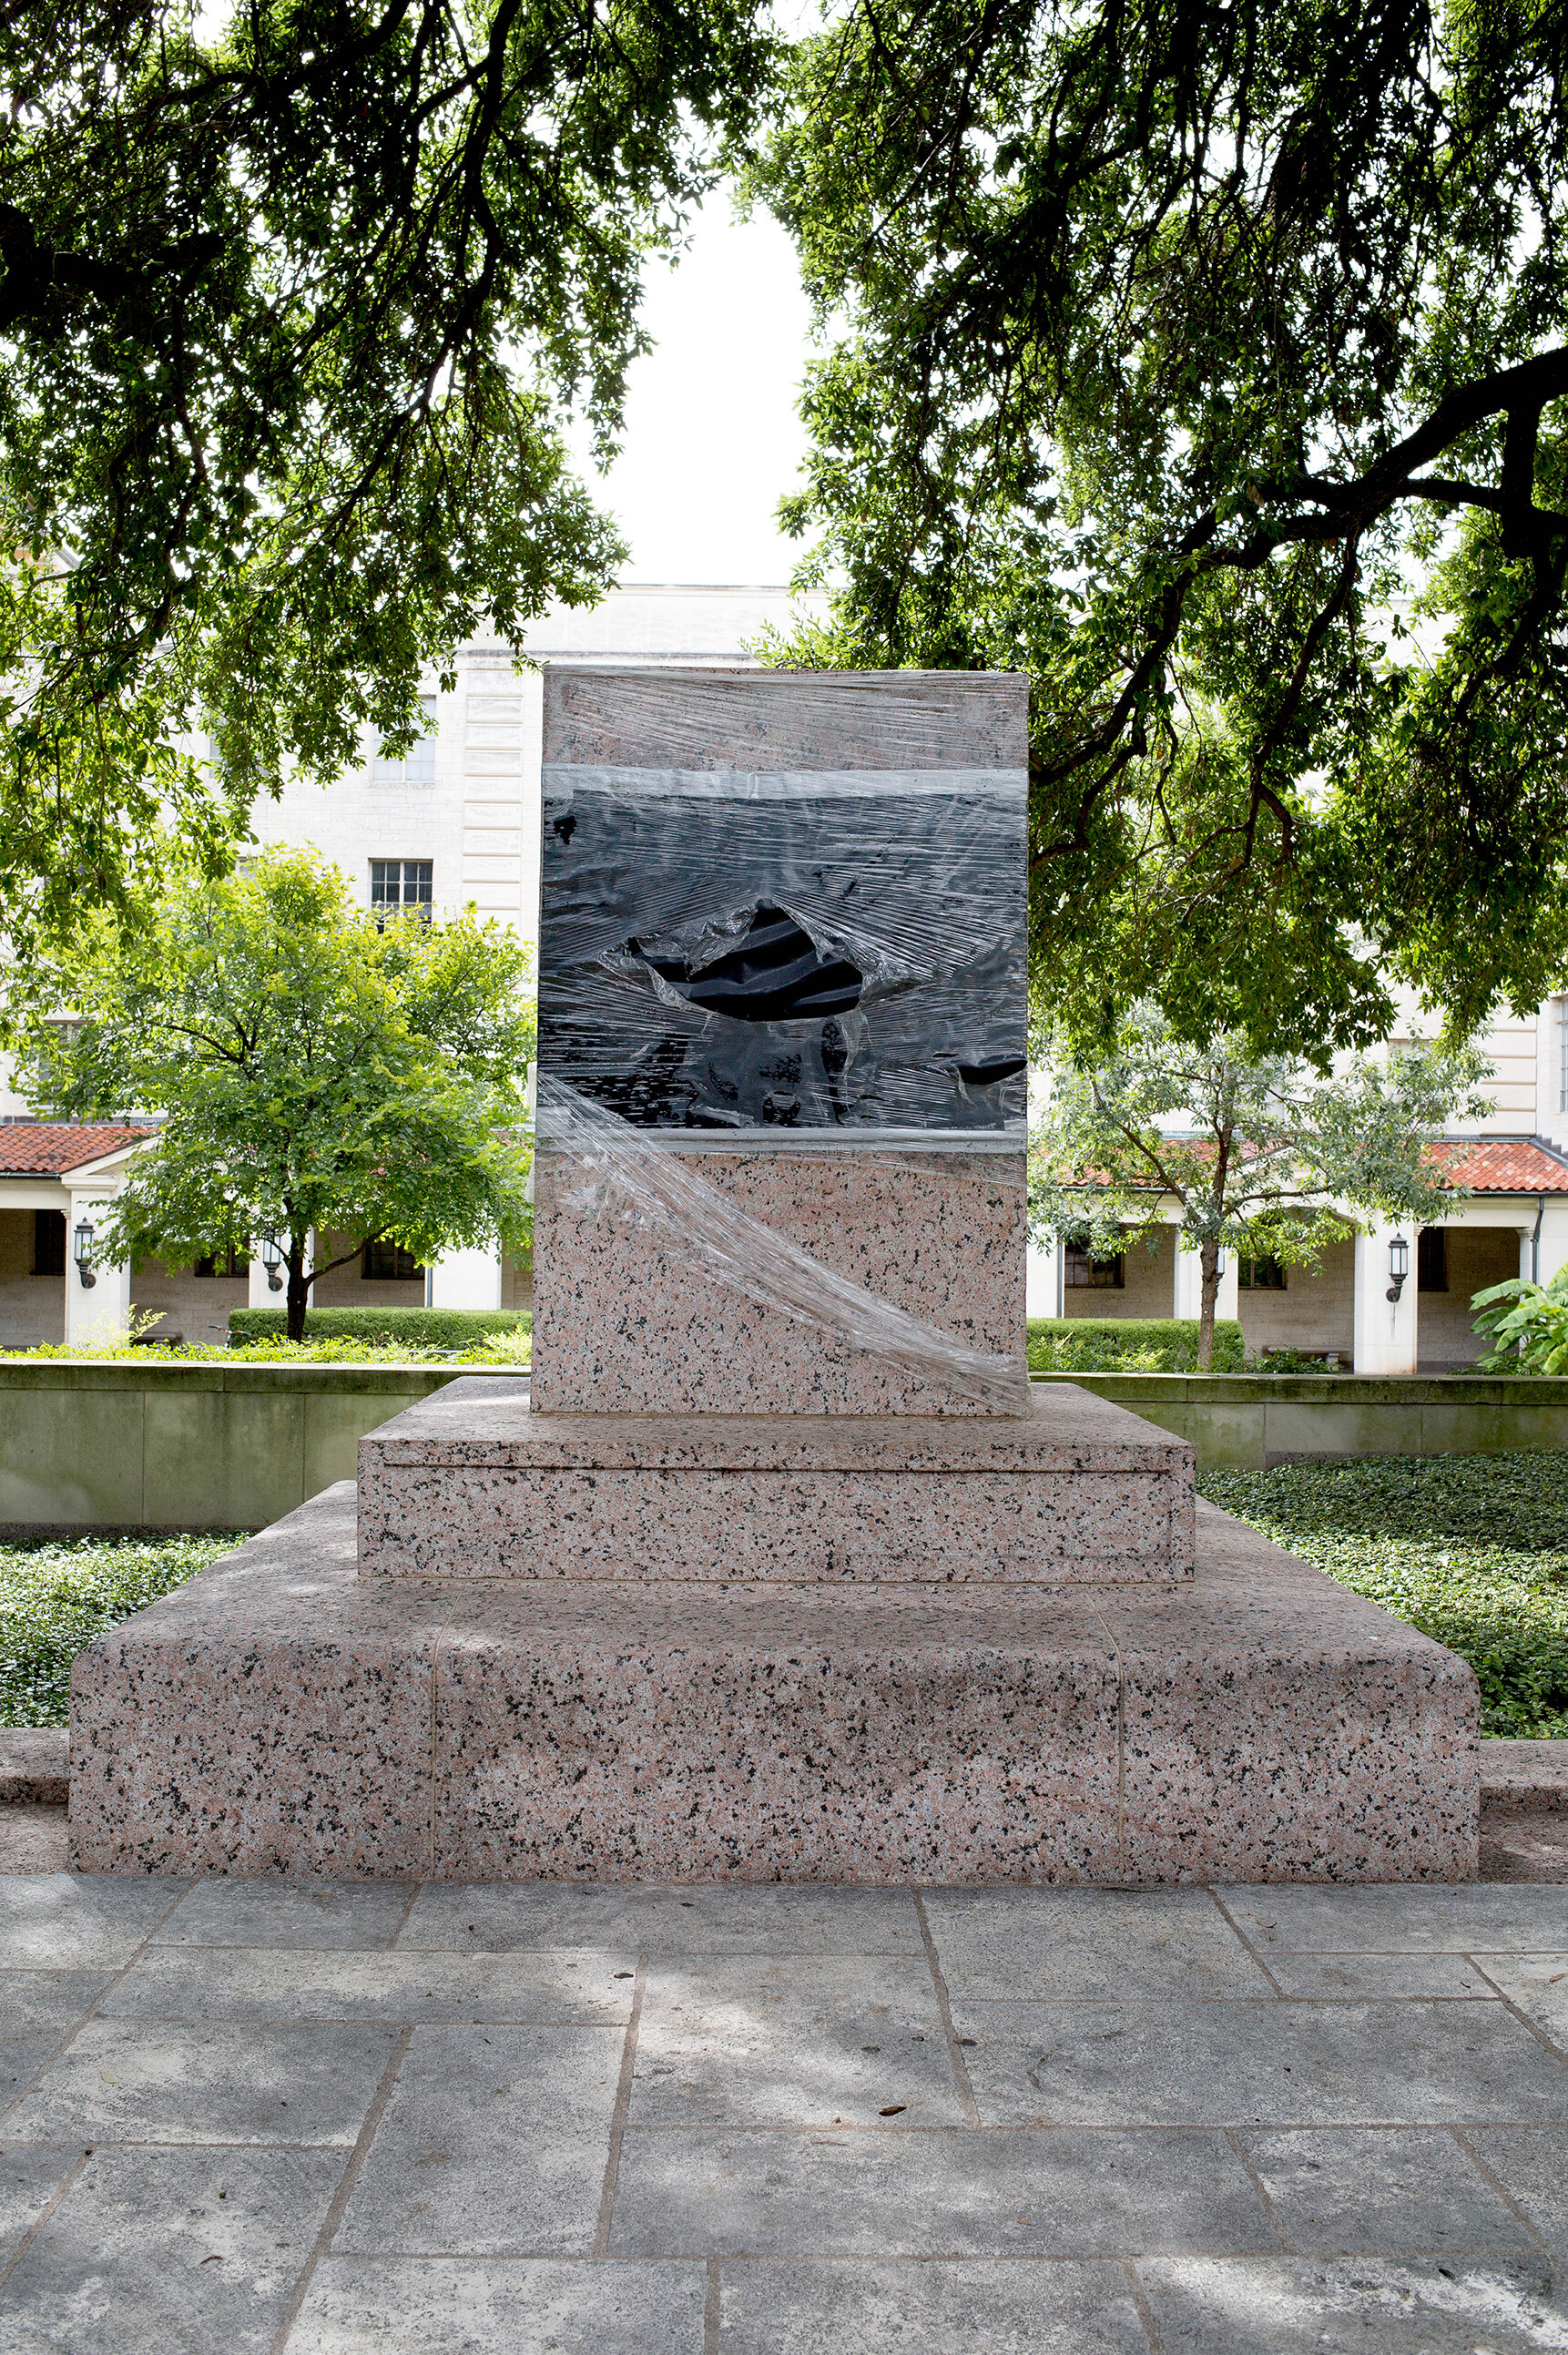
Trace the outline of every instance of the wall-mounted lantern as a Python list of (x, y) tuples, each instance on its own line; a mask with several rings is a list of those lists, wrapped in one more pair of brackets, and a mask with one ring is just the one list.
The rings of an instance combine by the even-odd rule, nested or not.
[(74, 1254), (80, 1285), (84, 1289), (92, 1289), (97, 1282), (93, 1267), (94, 1230), (91, 1221), (84, 1217), (76, 1226), (74, 1231)]
[(268, 1232), (261, 1239), (261, 1251), (269, 1289), (273, 1292), (281, 1291), (283, 1282), (282, 1254), (275, 1236)]
[(1409, 1248), (1407, 1241), (1402, 1235), (1395, 1235), (1391, 1240), (1389, 1247), (1389, 1268), (1391, 1282), (1386, 1295), (1389, 1302), (1397, 1304), (1401, 1297), (1409, 1267)]

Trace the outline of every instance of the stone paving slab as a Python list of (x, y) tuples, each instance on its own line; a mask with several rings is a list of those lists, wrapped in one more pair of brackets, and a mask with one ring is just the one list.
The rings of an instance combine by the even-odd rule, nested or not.
[(1108, 2005), (955, 2005), (954, 2027), (975, 2041), (965, 2058), (982, 2117), (986, 2124), (1213, 2124), (1376, 2122), (1488, 2123), (1502, 2117), (1568, 2123), (1568, 2072), (1544, 2066), (1542, 2046), (1499, 2002), (1415, 1999), (1402, 2002), (1193, 2001)]
[(13, 2355), (1494, 2355), (1568, 2350), (1568, 1886), (1116, 1890), (300, 1884), (222, 1879), (187, 1884), (65, 1875), (0, 1877), (0, 2347)]
[(1531, 2355), (1568, 2344), (1564, 2308), (1546, 2264), (1482, 2261), (1459, 2268), (1441, 2259), (1395, 2261), (1275, 2259), (1157, 2261), (1139, 2270), (1162, 2355)]
[(69, 2154), (79, 2169), (66, 2199), (30, 2243), (0, 2296), (0, 2341), (10, 2355), (166, 2355), (167, 2350), (198, 2346), (227, 2355), (268, 2355), (343, 2176), (347, 2154), (321, 2149), (196, 2150), (107, 2148)]
[(426, 2261), (328, 2254), (320, 2264), (288, 2340), (289, 2355), (383, 2355), (390, 2348), (418, 2349), (420, 2355), (557, 2355), (557, 2350), (592, 2350), (592, 2355), (705, 2355), (709, 2270), (699, 2262), (602, 2264), (545, 2260), (494, 2261), (442, 2258)]

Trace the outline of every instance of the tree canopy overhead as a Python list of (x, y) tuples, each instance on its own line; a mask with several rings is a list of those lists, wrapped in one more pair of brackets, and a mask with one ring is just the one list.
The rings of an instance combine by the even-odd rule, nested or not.
[(1563, 592), (1568, 553), (1568, 8), (1553, 0), (856, 0), (794, 55), (783, 113), (754, 185), (795, 234), (832, 345), (807, 385), (808, 480), (785, 517), (817, 539), (808, 572), (840, 582), (829, 623), (781, 649), (797, 659), (1025, 667), (1036, 680), (1030, 887), (1041, 1001), (1090, 1035), (1149, 991), (1188, 1037), (1242, 1024), (1255, 1050), (1352, 1045), (1387, 1028), (1383, 958), (1467, 1026), (1501, 992), (1531, 1006), (1568, 971), (1568, 655)]
[[(513, 640), (549, 597), (586, 602), (612, 579), (620, 547), (568, 470), (558, 427), (573, 402), (611, 446), (637, 328), (638, 269), (709, 183), (720, 136), (745, 125), (769, 56), (743, 0), (246, 0), (219, 27), (182, 0), (12, 0), (0, 30), (0, 534), (17, 559), (1, 581), (0, 921), (21, 932), (143, 885), (160, 806), (208, 851), (287, 762), (325, 779), (354, 756), (363, 725), (400, 745), (413, 730), (421, 666), (443, 665), (485, 613)], [(181, 718), (213, 738), (216, 775), (178, 759), (167, 733)]]

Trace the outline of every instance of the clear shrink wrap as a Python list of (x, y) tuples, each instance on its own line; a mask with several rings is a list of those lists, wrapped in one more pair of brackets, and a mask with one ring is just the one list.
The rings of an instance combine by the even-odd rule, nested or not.
[[(595, 1218), (637, 1226), (753, 1304), (922, 1379), (944, 1382), (992, 1412), (1022, 1415), (1029, 1412), (1029, 1377), (1025, 1361), (973, 1349), (831, 1269), (702, 1178), (684, 1154), (543, 1071), (538, 1082), (537, 1143), (540, 1156), (559, 1156), (564, 1200)], [(803, 1136), (798, 1146), (805, 1151), (831, 1149), (826, 1137), (814, 1146)]]
[(736, 772), (547, 764), (544, 772), (539, 1069), (635, 1127), (743, 1138), (811, 1131), (845, 1143), (1023, 1146), (1025, 1122), (1027, 776), (1021, 769)]

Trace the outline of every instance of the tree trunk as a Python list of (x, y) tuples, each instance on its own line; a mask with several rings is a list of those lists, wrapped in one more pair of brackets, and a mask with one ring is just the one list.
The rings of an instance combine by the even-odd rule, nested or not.
[(291, 1241), (288, 1262), (288, 1274), (286, 1296), (287, 1337), (291, 1342), (304, 1342), (306, 1312), (309, 1303), (310, 1279), (304, 1271), (304, 1250), (303, 1241)]
[(1199, 1370), (1206, 1372), (1211, 1369), (1216, 1301), (1220, 1278), (1220, 1246), (1217, 1239), (1211, 1237), (1203, 1241), (1200, 1250), (1201, 1291), (1197, 1362)]

